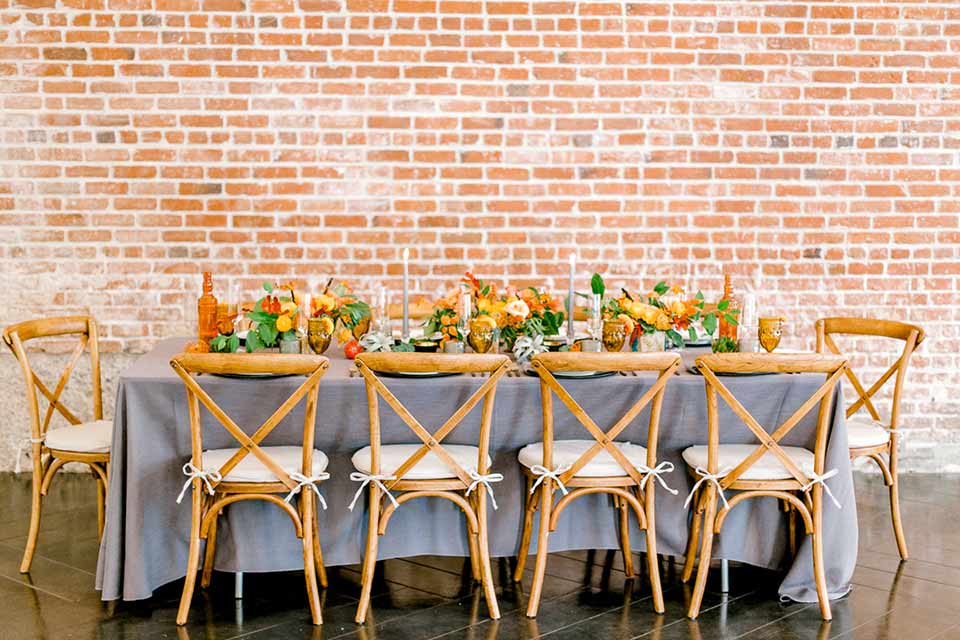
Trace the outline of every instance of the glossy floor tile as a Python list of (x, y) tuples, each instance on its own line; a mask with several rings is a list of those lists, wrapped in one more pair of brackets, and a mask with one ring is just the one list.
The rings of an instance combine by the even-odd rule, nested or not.
[[(822, 623), (817, 605), (780, 603), (775, 592), (780, 575), (748, 566), (732, 566), (730, 593), (719, 593), (719, 571), (713, 571), (699, 619), (694, 622), (684, 617), (691, 589), (679, 581), (680, 559), (660, 558), (667, 612), (655, 615), (646, 578), (625, 579), (619, 553), (602, 550), (552, 554), (539, 615), (535, 621), (524, 616), (532, 562), (522, 583), (512, 582), (513, 559), (494, 559), (494, 572), (502, 619), (490, 621), (482, 593), (469, 579), (469, 564), (464, 558), (420, 557), (382, 562), (378, 566), (370, 615), (364, 626), (352, 622), (359, 593), (359, 566), (330, 568), (330, 586), (322, 595), (325, 625), (311, 626), (301, 573), (247, 574), (243, 600), (234, 600), (233, 575), (216, 573), (210, 590), (196, 590), (189, 624), (179, 629), (174, 622), (182, 583), (167, 584), (146, 601), (102, 603), (93, 587), (97, 549), (94, 486), (87, 476), (60, 475), (45, 505), (38, 554), (29, 577), (17, 572), (27, 526), (29, 499), (27, 478), (0, 474), (0, 640), (45, 638), (89, 640), (153, 639), (200, 640), (264, 640), (353, 638), (358, 640), (501, 639), (601, 640), (676, 639), (823, 640), (829, 638), (931, 640), (960, 640), (960, 476), (904, 476), (902, 509), (912, 560), (901, 564), (890, 527), (886, 490), (878, 476), (857, 476), (860, 546), (852, 594), (833, 603), (834, 621)], [(637, 556), (635, 565), (643, 568), (643, 557)]]

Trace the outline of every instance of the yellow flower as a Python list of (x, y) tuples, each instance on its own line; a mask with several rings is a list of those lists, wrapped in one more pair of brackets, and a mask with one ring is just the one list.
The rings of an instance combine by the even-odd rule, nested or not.
[(648, 304), (640, 303), (636, 303), (640, 306), (636, 315), (646, 323), (649, 324), (655, 324), (659, 315), (661, 315), (661, 312), (658, 308)]
[(627, 335), (628, 334), (632, 333), (635, 327), (635, 323), (633, 319), (629, 316), (625, 314), (620, 314), (616, 319), (624, 322), (626, 331)]
[(297, 309), (297, 304), (291, 301), (281, 301), (281, 314), (292, 315)]
[(353, 333), (349, 330), (351, 329), (343, 328), (338, 332), (338, 342), (343, 343), (349, 342), (353, 337)]
[(493, 309), (490, 301), (484, 298), (479, 300), (477, 304), (477, 308), (479, 312), (489, 313)]
[(656, 329), (663, 331), (669, 330), (672, 326), (670, 318), (666, 314), (662, 313), (657, 316), (655, 323)]
[(684, 301), (680, 300), (675, 300), (670, 306), (670, 313), (675, 317), (682, 317), (686, 315), (687, 306)]
[(278, 317), (276, 323), (276, 327), (279, 332), (284, 332), (289, 331), (292, 327), (292, 318), (288, 315), (282, 315)]
[(329, 312), (334, 310), (336, 306), (336, 301), (334, 297), (327, 294), (321, 294), (317, 299), (316, 306), (318, 310), (325, 312)]

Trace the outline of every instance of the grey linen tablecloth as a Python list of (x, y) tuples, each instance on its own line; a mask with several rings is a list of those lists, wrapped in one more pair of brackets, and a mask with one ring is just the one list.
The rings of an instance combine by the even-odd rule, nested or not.
[[(174, 502), (185, 480), (180, 468), (191, 454), (185, 389), (167, 363), (187, 341), (167, 338), (123, 373), (117, 395), (105, 532), (100, 547), (96, 584), (104, 600), (149, 598), (156, 588), (185, 575), (191, 507)], [(346, 509), (359, 485), (349, 480), (352, 453), (369, 443), (369, 427), (363, 379), (349, 375), (352, 364), (331, 348), (331, 368), (320, 383), (315, 445), (329, 456), (331, 479), (320, 485), (330, 509), (320, 512), (320, 537), (327, 566), (360, 563), (366, 529), (365, 495), (352, 512)], [(499, 510), (491, 512), (490, 555), (513, 556), (519, 545), (524, 487), (516, 455), (521, 447), (542, 437), (538, 379), (524, 376), (502, 378), (497, 391), (491, 440), (492, 470), (505, 475), (494, 487)], [(661, 555), (683, 555), (687, 539), (688, 513), (682, 505), (693, 483), (680, 456), (684, 447), (707, 442), (705, 390), (702, 377), (683, 372), (667, 384), (662, 412), (658, 459), (671, 461), (677, 469), (664, 477), (680, 493), (675, 496), (657, 486), (656, 526)], [(816, 601), (809, 540), (805, 537), (795, 560), (789, 558), (784, 517), (773, 498), (758, 498), (734, 507), (715, 543), (715, 557), (788, 570), (780, 588), (780, 596), (802, 602)], [(273, 505), (249, 501), (228, 506), (218, 532), (216, 570), (258, 572), (302, 569), (302, 549), (287, 515)], [(843, 509), (825, 499), (823, 519), (827, 586), (833, 598), (848, 593), (858, 545), (856, 509), (843, 413), (835, 404), (825, 467), (839, 471), (827, 482)], [(428, 554), (467, 556), (466, 523), (458, 507), (446, 500), (422, 499), (405, 503), (393, 517), (378, 550), (380, 559)], [(816, 374), (725, 378), (725, 383), (764, 427), (771, 431), (804, 402), (824, 378)], [(202, 376), (201, 385), (248, 433), (257, 428), (303, 379), (294, 378), (254, 381)], [(608, 497), (596, 495), (579, 498), (566, 509), (550, 539), (550, 551), (578, 549), (618, 549), (616, 518)], [(388, 386), (427, 428), (434, 431), (483, 381), (479, 378), (461, 376), (431, 380), (387, 379)], [(643, 374), (562, 383), (606, 431), (652, 383), (653, 377)], [(302, 436), (303, 402), (263, 444), (299, 444)], [(381, 400), (384, 444), (417, 442), (416, 437)], [(722, 443), (756, 443), (746, 426), (721, 402)], [(554, 402), (556, 437), (588, 439), (589, 435), (558, 400)], [(236, 446), (235, 441), (203, 408), (205, 449)], [(475, 445), (479, 424), (479, 407), (443, 442)], [(783, 440), (783, 444), (813, 448), (815, 410)], [(617, 439), (646, 445), (647, 410)], [(644, 549), (644, 536), (633, 523), (632, 548)], [(695, 353), (687, 352), (684, 359), (690, 363)]]

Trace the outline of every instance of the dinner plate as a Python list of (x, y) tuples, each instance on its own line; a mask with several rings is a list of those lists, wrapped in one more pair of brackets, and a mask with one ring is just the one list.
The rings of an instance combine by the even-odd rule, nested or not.
[(449, 377), (462, 375), (461, 373), (455, 372), (441, 372), (437, 371), (429, 372), (413, 372), (393, 371), (395, 372), (378, 371), (377, 374), (384, 377), (412, 379), (424, 379)]
[(235, 379), (263, 380), (270, 379), (275, 379), (295, 376), (298, 374), (286, 373), (213, 373), (212, 375), (219, 377)]
[[(616, 375), (618, 371), (553, 371), (554, 378), (565, 379), (587, 379), (602, 378)], [(531, 377), (539, 377), (535, 370), (528, 369), (524, 372)]]

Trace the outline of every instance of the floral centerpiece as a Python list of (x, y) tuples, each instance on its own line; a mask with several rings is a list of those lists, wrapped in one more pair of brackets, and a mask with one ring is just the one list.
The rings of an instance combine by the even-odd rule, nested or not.
[(311, 299), (310, 315), (314, 318), (326, 318), (329, 322), (329, 333), (333, 333), (338, 325), (340, 327), (337, 337), (340, 344), (344, 344), (361, 337), (368, 331), (371, 318), (371, 310), (367, 303), (359, 300), (355, 297), (347, 283), (342, 282), (332, 287), (327, 286), (321, 294)]
[(518, 337), (525, 336), (533, 339), (547, 335), (557, 335), (565, 318), (561, 299), (533, 287), (517, 290), (508, 286), (503, 301), (503, 322), (501, 326), (501, 335), (508, 350), (512, 351)]
[[(619, 320), (626, 324), (631, 346), (634, 351), (639, 349), (641, 340), (646, 336), (655, 338), (662, 333), (677, 347), (682, 347), (684, 343), (683, 331), (693, 341), (697, 339), (697, 332), (693, 325), (699, 321), (706, 332), (711, 335), (716, 331), (718, 324), (718, 313), (723, 314), (724, 320), (736, 325), (735, 310), (728, 310), (729, 301), (721, 301), (715, 311), (704, 312), (704, 295), (699, 290), (693, 298), (689, 298), (682, 287), (661, 281), (648, 293), (641, 295), (622, 289), (619, 297), (603, 301), (601, 307), (603, 318)], [(593, 292), (604, 296), (605, 288), (601, 275), (594, 274), (592, 282)]]
[[(281, 340), (297, 340), (296, 321), (298, 310), (297, 297), (292, 283), (276, 286), (269, 282), (264, 282), (262, 286), (266, 294), (258, 300), (246, 316), (253, 324), (245, 338), (245, 351), (252, 352), (266, 348), (278, 347)], [(219, 327), (220, 333), (209, 343), (213, 352), (236, 352), (240, 347), (240, 335), (233, 330), (228, 334), (223, 333), (224, 327)]]

